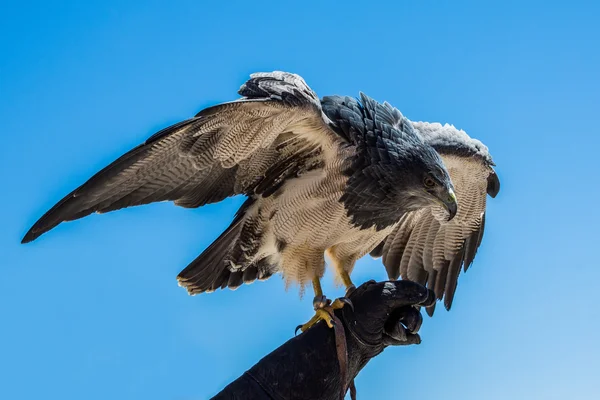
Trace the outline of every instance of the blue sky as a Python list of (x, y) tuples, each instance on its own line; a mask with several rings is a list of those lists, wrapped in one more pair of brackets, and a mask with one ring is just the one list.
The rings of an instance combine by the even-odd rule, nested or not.
[[(292, 335), (294, 327), (311, 316), (310, 295), (300, 301), (294, 287), (286, 292), (280, 277), (232, 291), (189, 297), (176, 283), (175, 276), (226, 227), (242, 200), (237, 198), (196, 210), (185, 210), (163, 202), (64, 224), (30, 245), (18, 244), (23, 234), (50, 206), (105, 165), (159, 129), (190, 116), (205, 106), (235, 98), (237, 89), (251, 72), (281, 69), (301, 74), (318, 94), (357, 95), (360, 90), (381, 101), (388, 100), (411, 119), (453, 123), (489, 145), (503, 186), (499, 196), (489, 203), (486, 236), (473, 268), (462, 277), (451, 313), (440, 310), (423, 324), (421, 346), (389, 349), (369, 364), (356, 381), (360, 396), (372, 398), (515, 399), (600, 399), (600, 313), (597, 304), (600, 276), (598, 257), (600, 215), (597, 158), (600, 134), (597, 121), (600, 103), (599, 6), (594, 2), (511, 1), (393, 2), (206, 2), (104, 2), (2, 2), (0, 21), (0, 176), (2, 182), (0, 244), (0, 399), (89, 398), (201, 399), (210, 396)], [(379, 261), (364, 258), (355, 269), (355, 282), (386, 277)], [(323, 289), (332, 297), (342, 293), (328, 275)]]

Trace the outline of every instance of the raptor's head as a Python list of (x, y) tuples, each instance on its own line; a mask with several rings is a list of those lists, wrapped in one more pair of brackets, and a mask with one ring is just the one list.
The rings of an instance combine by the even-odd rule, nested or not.
[(399, 195), (405, 197), (403, 203), (407, 209), (412, 210), (433, 206), (433, 212), (436, 219), (443, 221), (450, 221), (456, 214), (458, 209), (456, 197), (451, 179), (447, 170), (439, 154), (430, 146), (424, 143), (418, 143), (406, 150), (410, 153), (411, 161), (406, 169), (410, 171), (404, 184), (405, 187)]
[(381, 228), (395, 224), (406, 212), (432, 207), (435, 218), (441, 221), (448, 221), (457, 214), (457, 201), (449, 174), (440, 156), (432, 146), (426, 142), (409, 120), (402, 115), (400, 111), (386, 102), (380, 103), (361, 93), (360, 103), (352, 98), (335, 96), (323, 99), (323, 108), (336, 127), (349, 141), (357, 144), (356, 153), (347, 172), (350, 177), (342, 199), (354, 223), (364, 228), (374, 226)]

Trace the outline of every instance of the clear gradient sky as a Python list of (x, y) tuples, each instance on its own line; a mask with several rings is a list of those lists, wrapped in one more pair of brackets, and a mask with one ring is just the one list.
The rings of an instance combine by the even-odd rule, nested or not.
[[(294, 327), (311, 317), (311, 295), (300, 301), (294, 287), (286, 292), (280, 277), (238, 289), (193, 297), (177, 286), (175, 276), (227, 226), (242, 199), (238, 198), (192, 211), (164, 203), (135, 208), (64, 224), (30, 245), (19, 245), (22, 235), (49, 207), (105, 165), (158, 130), (190, 116), (203, 107), (236, 98), (236, 91), (251, 72), (277, 69), (300, 73), (319, 95), (336, 94), (357, 95), (360, 90), (381, 101), (388, 100), (411, 119), (453, 123), (490, 146), (503, 187), (498, 197), (489, 203), (486, 236), (473, 268), (461, 279), (452, 312), (439, 311), (423, 325), (421, 346), (389, 349), (367, 366), (356, 381), (361, 398), (426, 399), (600, 399), (600, 314), (597, 302), (600, 287), (598, 149), (600, 145), (600, 7), (597, 2), (509, 1), (270, 2), (126, 1), (107, 0), (83, 2), (2, 1), (0, 16), (0, 222), (0, 399), (207, 399), (294, 333)], [(385, 277), (380, 261), (364, 258), (353, 274), (356, 282)], [(342, 294), (328, 274), (324, 288), (331, 297)]]

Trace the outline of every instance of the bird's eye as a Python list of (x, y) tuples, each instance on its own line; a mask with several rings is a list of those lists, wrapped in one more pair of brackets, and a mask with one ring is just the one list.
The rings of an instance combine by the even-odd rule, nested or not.
[(429, 188), (433, 188), (435, 185), (435, 181), (430, 177), (425, 177), (424, 179), (424, 183), (425, 187)]

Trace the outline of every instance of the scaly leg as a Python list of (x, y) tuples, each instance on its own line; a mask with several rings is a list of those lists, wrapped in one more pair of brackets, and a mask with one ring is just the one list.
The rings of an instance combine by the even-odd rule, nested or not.
[(347, 271), (340, 271), (339, 274), (345, 287), (346, 287), (346, 292), (345, 296), (346, 298), (350, 296), (350, 295), (356, 288), (351, 279)]
[(342, 282), (346, 288), (345, 298), (347, 299), (352, 292), (356, 288), (352, 281), (349, 275), (348, 270), (352, 269), (355, 261), (354, 258), (340, 257), (339, 252), (340, 248), (337, 246), (333, 246), (325, 251), (331, 260), (333, 268)]

